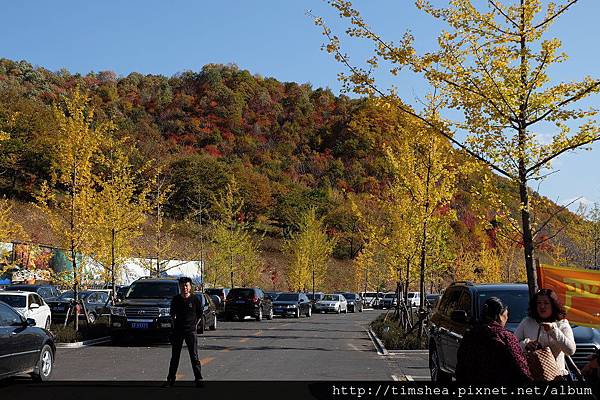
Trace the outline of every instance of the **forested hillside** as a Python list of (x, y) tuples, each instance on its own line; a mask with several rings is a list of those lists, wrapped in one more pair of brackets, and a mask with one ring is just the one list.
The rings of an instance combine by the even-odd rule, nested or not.
[[(206, 223), (217, 217), (214, 203), (234, 177), (244, 204), (236, 217), (253, 228), (254, 235), (263, 236), (262, 247), (272, 257), (281, 250), (281, 241), (297, 230), (300, 215), (314, 207), (331, 237), (336, 240), (333, 257), (347, 262), (333, 264), (337, 270), (331, 275), (358, 279), (353, 262), (364, 248), (366, 230), (357, 210), (368, 209), (373, 199), (383, 197), (394, 178), (385, 149), (390, 140), (411, 130), (398, 131), (393, 127), (409, 124), (402, 116), (390, 115), (371, 101), (335, 96), (330, 90), (258, 76), (234, 66), (206, 65), (198, 72), (184, 72), (171, 77), (133, 73), (122, 78), (108, 71), (79, 75), (63, 70), (54, 72), (3, 58), (0, 62), (0, 129), (5, 137), (0, 143), (0, 192), (19, 203), (21, 221), (37, 219), (22, 213), (37, 213), (36, 209), (23, 203), (35, 202), (43, 181), (51, 181), (58, 150), (57, 144), (58, 125), (52, 108), (76, 89), (89, 93), (97, 124), (110, 121), (114, 125), (113, 134), (127, 150), (127, 157), (136, 170), (145, 171), (148, 164), (160, 167), (165, 180), (173, 187), (165, 205), (166, 216), (184, 232), (185, 239), (195, 243), (194, 229), (181, 228), (200, 206)], [(451, 230), (444, 233), (444, 247), (432, 262), (447, 265), (443, 279), (480, 276), (484, 279), (523, 279), (519, 268), (521, 257), (518, 236), (499, 220), (497, 207), (481, 186), (485, 176), (492, 180), (496, 198), (502, 198), (513, 216), (518, 214), (518, 200), (509, 184), (480, 167), (458, 175), (449, 207), (455, 216), (450, 223)], [(537, 195), (539, 224), (555, 214), (553, 221), (541, 227), (539, 246), (542, 259), (585, 266), (588, 255), (583, 233), (587, 229), (584, 220)], [(481, 259), (490, 257), (507, 273), (485, 274), (477, 269)], [(31, 240), (51, 244), (54, 236), (35, 231), (37, 224), (24, 225)], [(468, 162), (466, 156), (454, 151), (450, 154), (456, 165)], [(212, 240), (207, 233), (208, 248)]]

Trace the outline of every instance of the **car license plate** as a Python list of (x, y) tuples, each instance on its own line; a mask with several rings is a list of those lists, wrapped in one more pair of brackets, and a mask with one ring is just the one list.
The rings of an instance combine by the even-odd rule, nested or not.
[(239, 304), (244, 304), (245, 302), (245, 300), (238, 300), (234, 303)]
[(132, 322), (131, 325), (132, 328), (135, 329), (147, 329), (148, 327), (148, 323), (144, 322)]

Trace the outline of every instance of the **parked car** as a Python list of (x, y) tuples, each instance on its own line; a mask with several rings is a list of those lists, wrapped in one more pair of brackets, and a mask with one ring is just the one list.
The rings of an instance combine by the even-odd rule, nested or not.
[(198, 323), (198, 327), (197, 332), (203, 334), (206, 329), (212, 330), (216, 330), (217, 326), (217, 318), (216, 307), (214, 302), (211, 297), (205, 293), (198, 293), (200, 292), (194, 294), (200, 301), (202, 305), (203, 313), (201, 319)]
[(52, 334), (46, 330), (35, 326), (35, 319), (25, 318), (9, 305), (0, 301), (0, 378), (5, 378), (15, 375), (25, 373), (31, 374), (34, 380), (45, 381), (51, 377), (53, 371), (56, 348)]
[(207, 288), (204, 292), (210, 296), (217, 296), (220, 300), (214, 302), (216, 307), (218, 317), (222, 317), (224, 315), (225, 305), (225, 300), (229, 292), (230, 288)]
[(29, 318), (34, 319), (37, 327), (43, 327), (48, 330), (50, 329), (51, 319), (51, 310), (47, 303), (37, 293), (18, 291), (10, 291), (8, 292), (0, 292), (0, 301), (4, 302), (20, 313), (25, 319)]
[(441, 294), (427, 294), (426, 297), (426, 306), (430, 308), (434, 308), (439, 300), (441, 296)]
[(242, 321), (246, 316), (250, 316), (261, 322), (264, 316), (269, 320), (273, 318), (273, 311), (272, 300), (264, 295), (264, 292), (259, 288), (235, 288), (230, 290), (227, 296), (225, 304), (225, 320), (232, 320), (235, 315)]
[(382, 309), (387, 309), (394, 308), (397, 304), (397, 294), (394, 292), (387, 292), (389, 293), (385, 293), (380, 304)]
[(273, 302), (281, 292), (275, 291), (266, 291), (264, 292), (265, 296), (271, 297), (270, 298)]
[(116, 296), (116, 301), (122, 301), (125, 297), (126, 294), (129, 289), (129, 286), (119, 286), (121, 287), (117, 287)]
[(15, 291), (34, 292), (41, 296), (46, 301), (57, 297), (60, 295), (60, 291), (54, 286), (46, 284), (15, 284), (4, 287), (4, 291)]
[(311, 303), (311, 307), (313, 312), (317, 311), (316, 310), (315, 308), (316, 302), (322, 299), (324, 295), (324, 293), (320, 292), (315, 292), (314, 295), (311, 291), (311, 293), (307, 293), (307, 297), (308, 297)]
[(362, 291), (361, 296), (363, 299), (363, 306), (367, 308), (369, 307), (374, 308), (378, 308), (383, 296), (383, 293), (379, 292), (363, 292)]
[(343, 293), (343, 296), (346, 298), (347, 302), (348, 310), (351, 312), (362, 312), (363, 310), (363, 301), (360, 295), (355, 293)]
[(316, 311), (324, 313), (329, 312), (335, 312), (339, 314), (342, 312), (347, 313), (348, 310), (347, 305), (347, 300), (343, 295), (339, 294), (325, 294), (322, 299), (316, 302), (315, 307)]
[(132, 283), (123, 301), (116, 303), (111, 309), (111, 335), (114, 343), (126, 339), (130, 339), (138, 335), (156, 336), (164, 339), (169, 337), (172, 331), (172, 320), (170, 314), (170, 307), (173, 297), (181, 292), (177, 278), (171, 277), (153, 278), (145, 277), (137, 280)]
[(407, 306), (418, 307), (420, 306), (420, 292), (408, 292), (407, 295)]
[[(86, 290), (78, 293), (80, 301), (83, 302), (88, 313), (89, 322), (93, 325), (99, 317), (110, 314), (110, 308), (112, 304), (109, 290)], [(52, 313), (52, 320), (55, 322), (64, 323), (66, 315), (70, 307), (74, 305), (74, 291), (66, 291), (57, 298), (52, 300), (47, 300)], [(82, 310), (79, 318), (86, 318)], [(72, 314), (68, 315), (70, 319)]]
[(273, 311), (274, 315), (285, 316), (291, 315), (298, 319), (302, 314), (310, 318), (312, 314), (312, 305), (307, 295), (303, 293), (284, 293), (279, 294), (273, 304)]
[(589, 362), (589, 357), (593, 354), (600, 350), (600, 329), (575, 325), (572, 325), (573, 332), (576, 345), (576, 352), (571, 357), (578, 368), (580, 369)]
[[(513, 331), (527, 314), (529, 299), (528, 285), (524, 284), (475, 284), (468, 282), (458, 282), (452, 284), (447, 288), (431, 316), (428, 331), (429, 365), (432, 382), (448, 382), (454, 377), (457, 360), (457, 352), (464, 333), (475, 324), (480, 322), (480, 309), (487, 299), (494, 296), (500, 298), (509, 310), (509, 314), (506, 329)], [(577, 347), (576, 352), (572, 357), (576, 364), (580, 367), (586, 362), (587, 357), (594, 353), (600, 346), (600, 335), (596, 329), (575, 326), (573, 331)]]

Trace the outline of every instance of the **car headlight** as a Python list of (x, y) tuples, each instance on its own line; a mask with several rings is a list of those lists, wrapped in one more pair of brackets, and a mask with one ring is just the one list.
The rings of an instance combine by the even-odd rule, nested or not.
[(285, 306), (288, 308), (296, 308), (296, 305), (291, 304), (289, 305)]
[(355, 302), (351, 301), (347, 303), (350, 305), (354, 305), (354, 303)]
[(170, 308), (159, 308), (159, 317), (170, 316)]
[(111, 314), (117, 316), (126, 316), (124, 307), (111, 307)]

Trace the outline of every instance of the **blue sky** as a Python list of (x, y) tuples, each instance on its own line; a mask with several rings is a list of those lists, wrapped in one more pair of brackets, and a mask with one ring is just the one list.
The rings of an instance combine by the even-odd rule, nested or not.
[[(111, 70), (122, 76), (134, 71), (142, 73), (170, 75), (187, 70), (199, 70), (207, 63), (234, 63), (254, 74), (273, 77), (281, 81), (309, 82), (315, 87), (330, 87), (337, 95), (340, 87), (336, 78), (343, 69), (331, 56), (320, 50), (323, 38), (306, 11), (325, 17), (336, 28), (339, 19), (323, 0), (237, 0), (221, 1), (147, 0), (59, 1), (29, 0), (4, 2), (0, 27), (0, 57), (25, 61), (54, 71), (63, 68), (84, 74), (92, 71)], [(567, 81), (587, 75), (600, 76), (600, 56), (598, 51), (600, 0), (582, 0), (552, 28), (552, 33), (560, 37), (570, 60), (554, 69), (553, 79)], [(558, 171), (542, 183), (539, 188), (541, 193), (560, 203), (582, 196), (587, 202), (600, 202), (600, 145), (595, 145), (592, 152), (581, 151), (574, 155), (563, 156), (554, 165)], [(412, 0), (355, 0), (356, 4), (374, 28), (388, 38), (400, 37), (406, 29), (411, 29), (421, 50), (426, 50), (435, 43), (435, 34), (439, 28), (433, 20), (417, 11)], [(380, 84), (399, 86), (402, 97), (410, 102), (424, 94), (425, 87), (419, 80), (404, 78), (396, 82), (384, 78)], [(346, 50), (358, 59), (368, 53), (364, 48), (352, 46)], [(600, 96), (595, 96), (586, 104), (600, 108)]]

